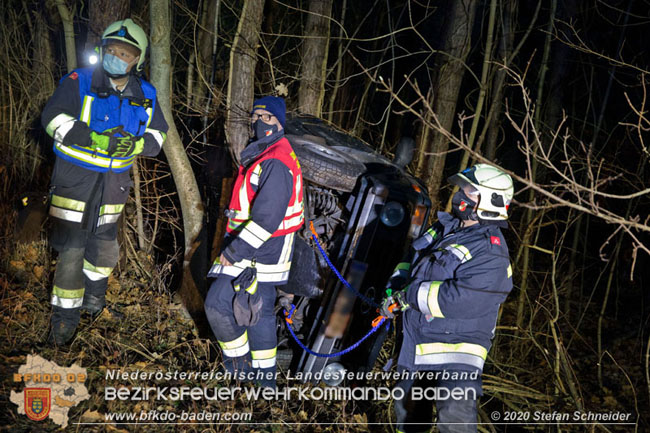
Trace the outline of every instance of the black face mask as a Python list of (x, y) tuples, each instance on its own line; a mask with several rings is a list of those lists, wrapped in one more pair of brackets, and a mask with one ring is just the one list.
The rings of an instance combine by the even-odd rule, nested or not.
[(252, 128), (255, 136), (258, 140), (278, 132), (278, 128), (277, 125), (270, 125), (265, 123), (260, 119), (259, 119), (253, 123)]
[(452, 211), (455, 216), (462, 220), (477, 220), (477, 216), (474, 209), (477, 203), (468, 197), (462, 189), (455, 193), (452, 199)]

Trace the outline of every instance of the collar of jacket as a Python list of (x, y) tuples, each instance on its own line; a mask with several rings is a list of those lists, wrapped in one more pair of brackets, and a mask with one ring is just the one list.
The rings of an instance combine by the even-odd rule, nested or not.
[(242, 151), (240, 155), (241, 163), (242, 166), (247, 167), (252, 163), (265, 151), (279, 140), (284, 137), (284, 129), (271, 135), (249, 143)]
[(101, 64), (101, 63), (94, 69), (91, 80), (91, 91), (97, 94), (100, 98), (104, 98), (113, 95), (117, 96), (121, 99), (127, 98), (136, 101), (144, 101), (145, 97), (141, 87), (139, 78), (133, 74), (129, 75), (129, 79), (126, 86), (122, 92), (118, 92), (111, 86), (110, 79), (105, 73)]

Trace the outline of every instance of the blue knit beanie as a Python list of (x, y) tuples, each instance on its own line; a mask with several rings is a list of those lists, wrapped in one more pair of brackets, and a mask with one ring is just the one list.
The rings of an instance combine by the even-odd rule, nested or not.
[(251, 113), (251, 114), (257, 109), (262, 109), (268, 111), (274, 115), (278, 120), (284, 129), (286, 117), (286, 107), (284, 99), (280, 97), (266, 96), (256, 100), (255, 99)]

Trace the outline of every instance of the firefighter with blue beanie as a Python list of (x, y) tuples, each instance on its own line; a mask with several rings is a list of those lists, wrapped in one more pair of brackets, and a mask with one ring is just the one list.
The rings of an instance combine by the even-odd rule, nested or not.
[(241, 379), (241, 374), (250, 375), (242, 379), (254, 381), (265, 387), (275, 387), (277, 341), (275, 313), (276, 287), (287, 283), (293, 253), (295, 233), (304, 225), (302, 174), (297, 157), (284, 135), (286, 112), (284, 98), (266, 96), (254, 101), (250, 119), (253, 138), (240, 154), (240, 165), (227, 212), (227, 231), (222, 251), (209, 272), (209, 277), (216, 277), (209, 290), (204, 306), (207, 317), (222, 351), (225, 370), (237, 374), (234, 379)]
[(482, 392), (481, 374), (494, 335), (499, 308), (512, 288), (512, 271), (507, 245), (500, 229), (507, 228), (508, 209), (514, 193), (512, 178), (500, 169), (487, 164), (478, 164), (449, 178), (450, 183), (458, 186), (459, 190), (452, 199), (452, 213), (438, 212), (438, 221), (413, 243), (409, 259), (398, 265), (389, 283), (390, 292), (382, 307), (382, 316), (393, 317), (388, 305), (397, 303), (403, 314), (403, 338), (398, 361), (398, 371), (431, 371), (435, 380), (422, 382), (413, 374), (396, 385), (404, 391), (404, 398), (395, 402), (397, 430), (403, 432), (430, 432), (433, 407), (433, 400), (412, 398), (411, 390), (415, 387), (434, 387), (440, 391), (436, 401), (438, 430), (443, 433), (477, 431), (477, 401)]
[(79, 322), (81, 308), (96, 316), (104, 307), (108, 277), (118, 260), (117, 223), (131, 188), (130, 169), (138, 155), (153, 156), (158, 154), (165, 140), (168, 127), (157, 101), (155, 88), (141, 77), (147, 53), (148, 43), (145, 31), (129, 18), (112, 23), (102, 34), (101, 61), (96, 67), (76, 69), (64, 77), (44, 108), (41, 117), (42, 125), (53, 139), (56, 158), (51, 180), (49, 214), (53, 222), (50, 244), (59, 253), (51, 299), (52, 307), (50, 342), (59, 345), (67, 344), (73, 336)]

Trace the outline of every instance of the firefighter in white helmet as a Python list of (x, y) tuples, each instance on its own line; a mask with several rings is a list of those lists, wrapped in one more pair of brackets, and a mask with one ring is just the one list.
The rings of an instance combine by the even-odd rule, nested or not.
[[(511, 177), (500, 169), (487, 164), (479, 164), (450, 177), (449, 181), (460, 188), (452, 200), (452, 213), (438, 212), (438, 221), (413, 243), (409, 259), (398, 265), (388, 286), (392, 292), (386, 299), (382, 307), (382, 314), (389, 317), (393, 315), (387, 308), (396, 301), (403, 313), (403, 340), (398, 361), (398, 371), (434, 371), (434, 382), (416, 384), (457, 393), (463, 398), (453, 398), (445, 391), (438, 393), (437, 408), (437, 422), (440, 432), (477, 432), (477, 399), (482, 393), (481, 374), (494, 334), (499, 308), (512, 288), (512, 272), (507, 245), (500, 228), (507, 228), (508, 210), (514, 191)], [(428, 432), (431, 427), (433, 400), (412, 399), (411, 391), (417, 377), (412, 376), (396, 385), (405, 391), (405, 397), (394, 404), (399, 432)]]
[(70, 341), (80, 320), (80, 308), (97, 315), (104, 307), (107, 281), (118, 259), (117, 224), (132, 185), (129, 173), (137, 155), (154, 156), (161, 150), (168, 127), (157, 101), (155, 87), (141, 78), (148, 47), (146, 32), (129, 18), (109, 25), (103, 34), (101, 51), (102, 63), (94, 67), (77, 69), (62, 78), (58, 87), (46, 105), (41, 117), (42, 123), (48, 133), (54, 140), (55, 163), (51, 180), (49, 213), (54, 224), (49, 243), (59, 252), (51, 299), (52, 309), (50, 341), (59, 346)]

